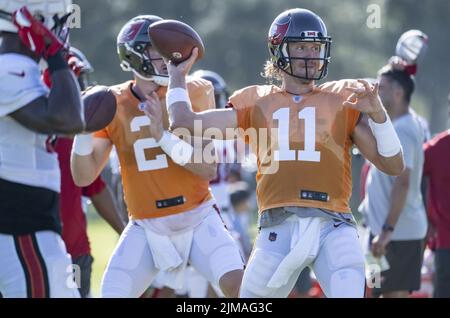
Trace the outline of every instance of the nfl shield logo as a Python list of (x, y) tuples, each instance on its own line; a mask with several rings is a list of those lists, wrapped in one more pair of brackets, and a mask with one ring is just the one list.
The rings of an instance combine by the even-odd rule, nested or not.
[(273, 232), (272, 231), (269, 235), (269, 241), (272, 241), (270, 242), (276, 241), (277, 237), (277, 233)]

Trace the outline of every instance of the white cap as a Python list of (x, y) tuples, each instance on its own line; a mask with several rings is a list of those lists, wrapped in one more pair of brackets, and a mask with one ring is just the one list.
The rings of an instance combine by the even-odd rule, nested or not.
[(428, 46), (428, 36), (420, 30), (409, 30), (401, 35), (396, 46), (396, 55), (400, 57), (406, 61), (410, 65), (416, 64), (419, 59), (424, 55)]

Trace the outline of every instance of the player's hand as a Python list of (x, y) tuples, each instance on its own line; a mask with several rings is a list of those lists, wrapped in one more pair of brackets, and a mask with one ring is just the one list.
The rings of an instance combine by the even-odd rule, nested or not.
[[(81, 73), (86, 66), (80, 59), (73, 55), (68, 54), (70, 55), (67, 55), (68, 63), (69, 67), (77, 78), (81, 75)], [(42, 75), (42, 79), (48, 88), (51, 88), (52, 84), (52, 82), (50, 72), (48, 68), (43, 71)]]
[(39, 56), (47, 59), (62, 50), (64, 45), (44, 24), (34, 18), (25, 6), (15, 11), (12, 15), (13, 22), (18, 29), (18, 35), (22, 42), (33, 52)]
[(355, 87), (349, 87), (345, 89), (352, 93), (343, 104), (343, 106), (350, 107), (359, 111), (367, 114), (377, 123), (384, 123), (387, 119), (385, 110), (383, 106), (380, 98), (378, 94), (379, 90), (379, 84), (377, 83), (371, 87), (367, 81), (359, 79), (358, 82), (363, 86)]
[(435, 228), (434, 225), (429, 222), (428, 227), (426, 239), (426, 245), (433, 251), (435, 251), (436, 247), (437, 233)]
[(383, 231), (382, 233), (374, 238), (372, 242), (371, 248), (372, 254), (376, 257), (380, 257), (386, 254), (386, 247), (389, 242), (390, 242), (392, 233), (387, 231)]
[(175, 76), (182, 76), (184, 77), (188, 75), (193, 65), (197, 59), (198, 55), (198, 48), (194, 47), (191, 54), (189, 58), (181, 63), (176, 65), (172, 63), (173, 62), (165, 59), (164, 60), (167, 65), (168, 73), (170, 77)]
[(150, 120), (150, 125), (149, 127), (151, 135), (158, 143), (162, 136), (164, 131), (163, 127), (162, 110), (162, 106), (158, 96), (155, 91), (151, 94), (146, 96), (147, 100), (139, 105), (140, 110), (144, 112), (148, 116)]
[(403, 71), (406, 67), (407, 66), (407, 62), (400, 57), (398, 56), (393, 56), (389, 59), (389, 63), (395, 71), (396, 70)]

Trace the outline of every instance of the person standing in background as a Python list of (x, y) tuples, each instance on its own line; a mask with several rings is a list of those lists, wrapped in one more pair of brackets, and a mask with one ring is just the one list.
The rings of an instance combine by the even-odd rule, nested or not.
[(427, 222), (420, 189), (424, 157), (422, 149), (424, 138), (424, 131), (421, 122), (409, 108), (411, 97), (414, 91), (414, 80), (407, 72), (395, 69), (390, 63), (379, 71), (380, 93), (381, 99), (393, 121), (394, 126), (402, 145), (406, 169), (397, 177), (389, 176), (374, 167), (370, 168), (366, 186), (366, 195), (360, 209), (364, 215), (366, 224), (369, 228), (371, 233), (371, 251), (376, 258), (385, 255), (390, 266), (388, 270), (381, 272), (381, 286), (373, 291), (373, 296), (394, 297), (408, 297), (409, 293), (420, 288), (421, 271)]

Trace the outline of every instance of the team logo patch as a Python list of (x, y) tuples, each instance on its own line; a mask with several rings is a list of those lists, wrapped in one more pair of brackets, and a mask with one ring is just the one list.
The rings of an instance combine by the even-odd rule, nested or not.
[(317, 31), (306, 31), (306, 36), (304, 37), (318, 37), (319, 35)]
[(270, 232), (269, 237), (269, 241), (273, 242), (276, 241), (277, 237), (277, 233), (273, 232)]
[(288, 30), (291, 21), (291, 17), (289, 16), (284, 19), (285, 20), (275, 22), (272, 26), (269, 32), (269, 39), (272, 45), (277, 45), (281, 44), (282, 41)]
[(125, 30), (118, 36), (119, 38), (119, 43), (124, 43), (132, 40), (136, 37), (143, 25), (142, 21), (137, 21), (130, 25), (130, 27)]
[(302, 99), (302, 96), (296, 95), (292, 97), (294, 98), (293, 99), (294, 103), (300, 103)]

